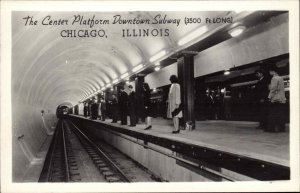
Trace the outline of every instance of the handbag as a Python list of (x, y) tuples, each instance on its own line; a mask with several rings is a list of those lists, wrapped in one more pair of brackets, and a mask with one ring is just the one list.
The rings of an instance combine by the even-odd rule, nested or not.
[(182, 103), (181, 103), (178, 108), (174, 109), (175, 110), (171, 112), (172, 116), (173, 117), (174, 117), (179, 114), (182, 109)]

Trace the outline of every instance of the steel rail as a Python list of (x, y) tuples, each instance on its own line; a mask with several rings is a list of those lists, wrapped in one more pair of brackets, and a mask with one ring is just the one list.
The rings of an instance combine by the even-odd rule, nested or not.
[(64, 128), (64, 121), (62, 121), (62, 136), (63, 144), (64, 158), (65, 168), (66, 178), (66, 182), (69, 182), (70, 180), (70, 175), (68, 160), (67, 153), (66, 140)]
[[(52, 171), (52, 167), (54, 155), (56, 147), (58, 142), (58, 138), (60, 130), (59, 127), (60, 129), (59, 124), (58, 126), (53, 139), (54, 139), (53, 143), (53, 147), (50, 158), (49, 165), (47, 172), (46, 178), (48, 182), (49, 181), (50, 175)], [(62, 124), (62, 121), (61, 122)]]
[(71, 121), (69, 119), (68, 122), (70, 122), (74, 127), (85, 139), (86, 140), (95, 147), (96, 150), (103, 156), (105, 160), (109, 162), (109, 164), (113, 166), (113, 167), (123, 178), (126, 182), (131, 182), (131, 181), (115, 163), (99, 148), (97, 144), (96, 144), (87, 136)]

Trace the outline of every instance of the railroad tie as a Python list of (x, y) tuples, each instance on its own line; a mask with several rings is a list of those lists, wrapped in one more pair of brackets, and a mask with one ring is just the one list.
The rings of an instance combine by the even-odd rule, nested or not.
[(70, 173), (71, 181), (81, 181), (81, 178), (79, 173), (72, 173), (74, 174)]
[(99, 160), (94, 160), (94, 163), (97, 164), (103, 164), (104, 162), (102, 160), (98, 159)]
[(111, 170), (107, 167), (100, 167), (99, 169), (102, 174), (105, 172), (109, 171)]
[(112, 177), (108, 177), (105, 179), (109, 182), (120, 182), (121, 181), (118, 177), (110, 176)]
[(105, 178), (106, 180), (108, 176), (109, 177), (116, 175), (110, 171), (106, 171), (108, 172), (103, 172), (103, 174)]
[(96, 163), (97, 167), (101, 168), (106, 167), (108, 166), (104, 163)]

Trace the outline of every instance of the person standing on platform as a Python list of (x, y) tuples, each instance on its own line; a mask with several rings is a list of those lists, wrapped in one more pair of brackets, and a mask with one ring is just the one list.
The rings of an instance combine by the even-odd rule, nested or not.
[(127, 121), (128, 107), (127, 109), (128, 101), (128, 94), (124, 91), (124, 87), (121, 87), (120, 89), (119, 106), (120, 115), (121, 121), (121, 125), (127, 125)]
[(87, 117), (88, 115), (88, 105), (85, 101), (83, 109), (84, 115), (84, 117)]
[(91, 109), (91, 119), (95, 120), (96, 118), (97, 120), (98, 114), (98, 106), (96, 102), (96, 99), (94, 99), (92, 100)]
[(101, 97), (98, 104), (98, 115), (100, 121), (102, 116), (101, 107)]
[(112, 123), (117, 123), (118, 117), (118, 110), (117, 103), (117, 99), (115, 94), (112, 94), (112, 99), (110, 103), (111, 103), (112, 119)]
[(144, 101), (144, 105), (146, 118), (146, 122), (147, 128), (146, 126), (145, 130), (148, 130), (152, 128), (151, 120), (152, 114), (152, 110), (150, 100), (150, 88), (148, 83), (143, 83), (143, 91)]
[(172, 133), (179, 133), (179, 118), (183, 118), (182, 109), (180, 108), (181, 104), (181, 95), (179, 81), (176, 75), (172, 75), (169, 80), (172, 83), (169, 91), (168, 100), (168, 110), (167, 114), (168, 118), (173, 118), (174, 128), (175, 130), (172, 131)]
[(104, 99), (102, 98), (100, 102), (101, 104), (101, 109), (100, 107), (101, 113), (101, 120), (104, 121), (105, 121), (106, 115), (106, 103)]
[(214, 99), (209, 88), (208, 90), (207, 88), (204, 100), (205, 109), (204, 114), (205, 112), (205, 117), (208, 121), (208, 119), (213, 119), (214, 115), (214, 108), (213, 110), (214, 106), (213, 107), (214, 103)]
[(137, 119), (136, 110), (136, 97), (134, 89), (133, 91), (133, 87), (134, 86), (130, 85), (128, 87), (130, 91), (129, 98), (128, 108), (130, 119), (130, 125), (128, 126), (132, 127), (136, 126), (136, 117)]
[(255, 87), (256, 100), (259, 105), (259, 110), (258, 108), (259, 114), (258, 112), (259, 120), (259, 126), (256, 128), (264, 130), (267, 129), (268, 125), (267, 123), (268, 115), (267, 116), (268, 110), (268, 101), (269, 85), (270, 81), (265, 75), (265, 71), (262, 69), (255, 71), (255, 74), (258, 79), (258, 81)]
[(90, 115), (90, 100), (88, 100), (87, 103), (87, 117), (91, 116)]
[(230, 91), (225, 88), (224, 96), (223, 99), (224, 115), (225, 120), (230, 120), (231, 118), (231, 96)]
[(273, 68), (275, 69), (270, 69), (269, 72), (272, 77), (271, 82), (269, 89), (270, 89), (268, 97), (270, 103), (269, 107), (268, 122), (268, 129), (264, 131), (271, 132), (284, 132), (285, 130), (285, 126), (283, 114), (284, 114), (284, 105), (286, 102), (285, 92), (284, 87), (284, 82), (283, 78), (278, 75), (277, 69)]

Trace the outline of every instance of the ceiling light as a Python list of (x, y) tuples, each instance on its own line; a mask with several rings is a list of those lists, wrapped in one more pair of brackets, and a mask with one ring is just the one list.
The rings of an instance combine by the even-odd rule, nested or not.
[(244, 32), (245, 28), (245, 26), (238, 26), (234, 28), (227, 32), (232, 36), (233, 37), (234, 37), (238, 36)]
[(142, 67), (143, 69), (143, 64), (141, 64), (137, 66), (132, 69), (132, 72), (135, 72), (141, 69)]
[(114, 88), (112, 86), (111, 91), (114, 91)]
[(155, 71), (159, 71), (160, 69), (160, 67), (155, 67)]
[(107, 84), (106, 87), (107, 88), (111, 86), (111, 84)]
[(124, 82), (127, 84), (129, 84), (129, 81)]
[(209, 30), (208, 29), (206, 26), (203, 26), (199, 28), (194, 31), (181, 39), (181, 40), (178, 41), (178, 43), (180, 46), (185, 44), (191, 41), (200, 36)]
[(234, 14), (238, 14), (244, 11), (240, 10), (236, 10), (232, 12), (236, 13)]
[(127, 72), (122, 75), (121, 76), (120, 78), (122, 79), (126, 78), (129, 74)]
[(154, 64), (156, 65), (154, 66), (159, 66), (160, 64), (160, 62), (158, 62)]
[(224, 73), (224, 75), (229, 75), (230, 73), (229, 69), (228, 71), (227, 69)]
[(166, 55), (166, 51), (164, 50), (162, 51), (161, 51), (156, 54), (150, 58), (150, 62), (153, 62), (161, 58), (165, 55)]
[(112, 83), (114, 84), (118, 82), (119, 80), (120, 79), (115, 79)]

